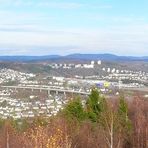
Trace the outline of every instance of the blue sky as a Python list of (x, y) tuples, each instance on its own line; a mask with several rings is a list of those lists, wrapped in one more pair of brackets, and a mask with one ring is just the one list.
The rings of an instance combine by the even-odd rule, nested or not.
[(66, 55), (72, 53), (112, 53), (120, 55), (148, 56), (148, 10), (147, 8), (148, 4), (148, 0), (78, 0), (0, 0), (0, 55), (44, 55), (55, 54)]

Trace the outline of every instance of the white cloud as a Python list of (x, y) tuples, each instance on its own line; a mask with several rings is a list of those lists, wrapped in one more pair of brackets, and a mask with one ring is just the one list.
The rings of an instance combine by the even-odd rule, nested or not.
[[(21, 49), (22, 50), (25, 46), (25, 50), (22, 51), (26, 54), (33, 54), (35, 50), (31, 50), (31, 48), (34, 49), (34, 48), (39, 49), (39, 47), (42, 47), (42, 49), (47, 49), (42, 52), (37, 51), (36, 55), (37, 54), (46, 54), (52, 52), (50, 53), (57, 54), (67, 54), (75, 52), (88, 53), (115, 53), (121, 55), (148, 55), (148, 49), (147, 51), (148, 46), (147, 42), (148, 38), (148, 25), (139, 25), (141, 26), (136, 26), (134, 27), (130, 26), (116, 27), (112, 27), (104, 29), (93, 30), (85, 29), (74, 29), (72, 28), (60, 30), (54, 30), (56, 31), (51, 30), (38, 32), (16, 32), (15, 30), (11, 32), (7, 31), (3, 32), (0, 31), (0, 47), (8, 47), (7, 44), (11, 50), (11, 45), (17, 49), (20, 48), (20, 53), (22, 53)], [(28, 26), (24, 26), (24, 28), (28, 29)]]
[(48, 7), (57, 8), (68, 9), (72, 9), (79, 8), (83, 6), (84, 5), (80, 3), (76, 3), (72, 2), (74, 3), (70, 2), (59, 2), (61, 3), (57, 2), (59, 3), (53, 2), (48, 2), (50, 1), (46, 2), (41, 2), (37, 4), (36, 5), (36, 6), (41, 7)]
[(15, 7), (24, 6), (32, 6), (43, 7), (47, 7), (60, 8), (65, 9), (69, 8), (68, 9), (78, 8), (84, 5), (80, 3), (70, 2), (57, 2), (45, 0), (41, 1), (37, 1), (23, 0), (0, 0), (0, 4), (2, 5), (9, 6), (17, 6)]
[(112, 7), (112, 5), (106, 4), (93, 4), (91, 5), (86, 3), (76, 2), (73, 1), (69, 2), (60, 1), (56, 2), (53, 0), (52, 1), (46, 0), (38, 1), (22, 0), (0, 0), (1, 7), (2, 6), (6, 6), (23, 7), (21, 6), (28, 7), (38, 7), (51, 8), (66, 9), (76, 9), (84, 7), (89, 8), (107, 9), (113, 8)]
[[(8, 10), (0, 10), (0, 53), (7, 54), (7, 53), (12, 54), (29, 54), (33, 53), (40, 54), (45, 53), (52, 52), (50, 51), (62, 54), (66, 54), (74, 52), (89, 53), (100, 53), (106, 52), (130, 55), (134, 54), (139, 55), (148, 55), (148, 43), (147, 45), (148, 37), (148, 25), (144, 23), (144, 17), (125, 16), (119, 17), (113, 16), (109, 17), (109, 15), (105, 16), (92, 15), (88, 12), (91, 15), (83, 16), (89, 21), (96, 21), (93, 23), (97, 25), (97, 21), (103, 22), (105, 24), (109, 24), (105, 27), (99, 27), (93, 28), (91, 25), (89, 28), (85, 27), (73, 28), (69, 28), (63, 25), (64, 26), (53, 27), (59, 21), (54, 21), (59, 18), (55, 18), (48, 14), (40, 12), (38, 13), (34, 12), (28, 13), (22, 11), (20, 12), (13, 12), (7, 9)], [(113, 7), (109, 5), (94, 5), (88, 6), (87, 4), (83, 3), (62, 2), (58, 3), (46, 1), (34, 2), (23, 0), (0, 0), (0, 5), (10, 5), (18, 7), (27, 6), (54, 8), (69, 9), (76, 9), (84, 7), (88, 7), (104, 9), (109, 9)], [(38, 51), (34, 53), (35, 49), (40, 49), (38, 48), (47, 49), (42, 52)], [(110, 26), (110, 21), (114, 25)], [(51, 21), (55, 22), (51, 25), (49, 24), (53, 22)]]

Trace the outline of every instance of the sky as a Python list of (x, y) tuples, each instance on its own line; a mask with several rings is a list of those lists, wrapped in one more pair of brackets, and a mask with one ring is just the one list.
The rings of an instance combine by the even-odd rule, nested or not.
[(50, 55), (54, 54), (63, 55), (67, 55), (73, 53), (92, 53), (96, 54), (105, 53), (110, 53), (118, 55), (133, 56), (148, 56), (148, 0), (0, 0), (0, 55)]

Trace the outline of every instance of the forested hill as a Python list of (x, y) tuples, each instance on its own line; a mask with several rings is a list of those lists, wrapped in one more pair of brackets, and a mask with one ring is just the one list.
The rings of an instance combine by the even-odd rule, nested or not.
[(0, 61), (18, 61), (22, 62), (37, 61), (54, 60), (96, 60), (113, 61), (148, 61), (148, 56), (139, 57), (129, 56), (119, 56), (111, 54), (81, 54), (77, 53), (79, 54), (72, 54), (64, 56), (57, 55), (53, 55), (37, 56), (0, 56)]

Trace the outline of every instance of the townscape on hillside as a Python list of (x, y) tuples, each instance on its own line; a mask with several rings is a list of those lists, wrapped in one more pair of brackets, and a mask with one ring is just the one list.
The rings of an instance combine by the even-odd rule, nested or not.
[[(0, 83), (1, 87), (0, 94), (0, 118), (6, 119), (11, 117), (15, 119), (28, 118), (32, 118), (38, 116), (51, 117), (49, 116), (55, 115), (61, 110), (72, 97), (76, 95), (80, 95), (84, 97), (83, 103), (85, 102), (87, 97), (91, 92), (92, 88), (96, 87), (102, 94), (108, 96), (106, 97), (118, 96), (121, 90), (127, 90), (143, 91), (147, 90), (148, 78), (148, 73), (144, 71), (137, 71), (112, 67), (108, 66), (102, 66), (103, 62), (101, 60), (97, 61), (93, 61), (74, 64), (70, 63), (60, 63), (48, 64), (48, 68), (51, 70), (53, 69), (59, 70), (66, 69), (69, 71), (73, 69), (77, 69), (77, 70), (81, 69), (85, 70), (91, 69), (91, 72), (99, 67), (98, 71), (98, 75), (93, 75), (89, 74), (85, 76), (78, 71), (77, 75), (72, 75), (71, 77), (67, 77), (62, 75), (60, 76), (56, 76), (50, 73), (42, 74), (30, 72), (24, 72), (8, 68), (2, 68), (0, 71)], [(144, 96), (147, 97), (146, 93)]]

